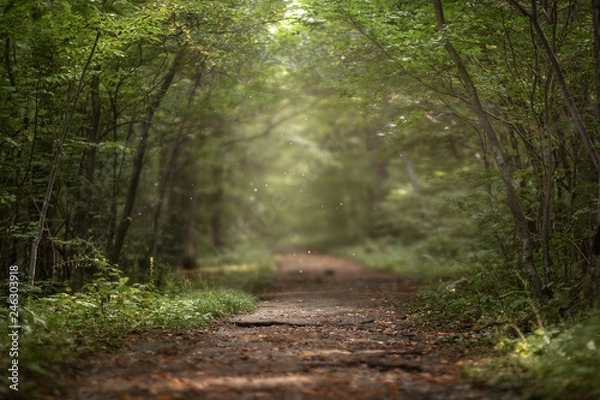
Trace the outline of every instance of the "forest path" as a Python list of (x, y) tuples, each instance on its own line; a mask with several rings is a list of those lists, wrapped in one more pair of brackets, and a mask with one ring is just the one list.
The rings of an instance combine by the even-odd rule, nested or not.
[(88, 400), (95, 399), (266, 399), (274, 400), (323, 399), (515, 399), (514, 395), (476, 387), (459, 379), (456, 363), (464, 361), (465, 354), (454, 347), (440, 343), (435, 338), (444, 333), (419, 330), (407, 317), (406, 301), (414, 294), (414, 287), (401, 277), (374, 271), (347, 259), (321, 255), (279, 255), (278, 260), (279, 268), (275, 284), (262, 295), (264, 299), (255, 312), (219, 321), (207, 330), (163, 331), (130, 336), (121, 350), (89, 361), (73, 379), (68, 399)]

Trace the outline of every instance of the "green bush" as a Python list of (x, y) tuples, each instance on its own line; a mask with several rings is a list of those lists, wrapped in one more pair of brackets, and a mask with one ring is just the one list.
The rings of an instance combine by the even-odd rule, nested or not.
[(373, 268), (385, 271), (401, 274), (421, 283), (430, 283), (456, 276), (465, 271), (463, 264), (459, 263), (452, 258), (443, 257), (428, 250), (424, 247), (430, 245), (426, 242), (420, 242), (410, 245), (400, 246), (395, 239), (388, 238), (366, 240), (363, 244), (341, 248), (334, 250), (336, 254), (354, 259), (359, 262)]
[[(128, 286), (128, 278), (121, 275), (119, 269), (107, 267), (96, 275), (95, 279), (86, 285), (80, 293), (65, 292), (40, 298), (22, 296), (19, 311), (21, 329), (19, 333), (19, 369), (24, 375), (31, 374), (39, 377), (51, 373), (59, 361), (78, 354), (98, 351), (117, 347), (127, 333), (160, 328), (177, 329), (206, 327), (211, 320), (234, 313), (252, 310), (256, 304), (256, 299), (251, 295), (235, 289), (218, 288), (167, 294), (158, 292), (150, 285), (134, 284)], [(0, 362), (5, 366), (9, 362), (8, 309), (0, 309)]]
[(527, 335), (521, 334), (515, 339), (505, 338), (498, 342), (497, 347), (507, 353), (505, 357), (489, 361), (477, 369), (469, 370), (471, 374), (492, 384), (512, 386), (522, 389), (527, 398), (589, 400), (600, 398), (600, 312), (596, 311), (579, 322), (571, 322), (545, 328), (539, 328)]

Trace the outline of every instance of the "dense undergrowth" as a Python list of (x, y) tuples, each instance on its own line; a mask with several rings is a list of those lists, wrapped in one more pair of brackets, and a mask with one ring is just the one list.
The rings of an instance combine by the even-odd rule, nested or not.
[[(126, 334), (159, 329), (177, 329), (206, 328), (214, 319), (240, 312), (250, 311), (255, 308), (257, 300), (252, 291), (268, 284), (274, 270), (268, 257), (259, 258), (250, 256), (248, 259), (264, 263), (216, 265), (191, 271), (172, 272), (161, 276), (162, 285), (158, 286), (152, 276), (144, 283), (134, 283), (117, 268), (105, 265), (80, 292), (73, 292), (67, 283), (46, 282), (32, 288), (22, 283), (20, 288), (18, 357), (20, 378), (20, 392), (35, 392), (36, 382), (59, 371), (62, 362), (79, 355), (119, 348)], [(0, 313), (0, 362), (4, 365), (10, 365), (9, 352), (11, 345), (8, 329), (9, 309), (1, 308)], [(59, 287), (63, 289), (49, 296), (43, 287)], [(229, 261), (239, 261), (241, 256), (236, 260), (230, 254)], [(225, 262), (224, 257), (213, 262)], [(8, 390), (6, 384), (1, 390)]]
[(571, 321), (539, 328), (528, 334), (519, 333), (516, 338), (504, 337), (496, 343), (496, 348), (503, 351), (501, 357), (484, 359), (466, 372), (488, 384), (520, 388), (528, 398), (539, 399), (591, 400), (600, 398), (600, 314), (597, 310), (575, 321)]
[[(502, 267), (473, 259), (469, 264), (423, 255), (421, 243), (412, 247), (395, 245), (387, 240), (373, 240), (361, 245), (338, 249), (337, 253), (352, 258), (375, 268), (403, 274), (420, 283), (422, 287), (413, 303), (413, 318), (422, 325), (450, 330), (469, 332), (468, 338), (454, 337), (454, 345), (469, 348), (479, 355), (472, 364), (463, 366), (463, 373), (485, 384), (519, 390), (529, 399), (600, 399), (600, 314), (597, 310), (584, 314), (573, 315), (563, 314), (568, 292), (556, 287), (552, 301), (542, 305), (526, 288), (525, 280), (515, 267)], [(446, 337), (440, 337), (440, 341), (448, 341)]]

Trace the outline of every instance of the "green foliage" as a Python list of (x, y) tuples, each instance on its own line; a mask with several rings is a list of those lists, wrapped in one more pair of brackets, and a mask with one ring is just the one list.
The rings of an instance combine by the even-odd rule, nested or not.
[[(118, 347), (127, 333), (144, 331), (152, 329), (175, 329), (206, 328), (212, 320), (235, 313), (253, 310), (257, 301), (253, 296), (235, 289), (221, 288), (172, 292), (164, 295), (149, 285), (136, 284), (128, 285), (128, 279), (115, 268), (108, 268), (98, 273), (93, 281), (89, 282), (81, 293), (70, 293), (70, 288), (65, 292), (42, 298), (22, 297), (20, 307), (19, 368), (25, 374), (34, 373), (38, 374), (52, 373), (51, 366), (67, 357)], [(7, 328), (8, 310), (2, 308), (0, 316), (2, 341), (0, 343), (3, 364), (10, 346)]]
[(275, 275), (275, 263), (272, 253), (265, 247), (255, 243), (242, 243), (234, 249), (222, 249), (211, 256), (200, 257), (198, 261), (200, 266), (192, 270), (182, 270), (175, 274), (173, 282), (178, 282), (177, 285), (186, 291), (191, 291), (206, 288), (231, 288), (253, 293), (258, 293), (263, 289), (271, 284)]
[(579, 321), (569, 321), (560, 325), (552, 325), (546, 328), (541, 327), (527, 335), (519, 334), (518, 338), (510, 339), (506, 338), (497, 343), (497, 347), (508, 354), (504, 358), (483, 363), (477, 368), (470, 370), (471, 374), (492, 384), (514, 386), (520, 388), (528, 398), (561, 399), (596, 399), (600, 394), (600, 350), (597, 345), (600, 340), (600, 317), (597, 310)]
[(216, 266), (233, 265), (252, 264), (264, 266), (266, 268), (270, 268), (274, 263), (273, 255), (265, 244), (258, 241), (253, 243), (242, 241), (231, 247), (225, 247), (221, 249), (211, 249), (202, 254), (198, 259), (200, 266)]
[(426, 244), (418, 243), (411, 245), (400, 245), (395, 237), (389, 237), (375, 240), (371, 239), (362, 244), (338, 248), (334, 251), (341, 255), (355, 259), (360, 262), (371, 267), (403, 275), (423, 284), (433, 282), (465, 272), (465, 268), (454, 260), (437, 257), (429, 252), (424, 252)]
[[(414, 167), (416, 179), (421, 185), (424, 176), (440, 174), (452, 177), (455, 187), (439, 185), (421, 194), (408, 189), (415, 184), (398, 173), (400, 165), (395, 164), (387, 182), (388, 195), (376, 214), (383, 235), (391, 235), (405, 245), (417, 240), (423, 244), (421, 256), (442, 255), (441, 249), (448, 249), (447, 258), (459, 255), (461, 263), (470, 264), (469, 258), (483, 248), (479, 242), (471, 246), (465, 229), (485, 240), (489, 250), (498, 256), (493, 265), (517, 265), (520, 259), (519, 231), (506, 204), (503, 185), (496, 176), (488, 143), (467, 100), (464, 85), (457, 79), (456, 68), (443, 44), (448, 40), (452, 43), (473, 81), (486, 110), (493, 118), (493, 129), (498, 133), (501, 149), (517, 186), (519, 207), (524, 211), (535, 252), (535, 263), (547, 289), (554, 285), (569, 287), (580, 277), (594, 227), (598, 192), (587, 186), (596, 180), (581, 141), (573, 136), (571, 116), (565, 114), (563, 101), (550, 64), (531, 31), (529, 22), (507, 3), (486, 1), (476, 3), (444, 2), (445, 26), (440, 33), (431, 2), (419, 1), (400, 6), (395, 2), (327, 2), (309, 1), (311, 11), (343, 32), (343, 39), (338, 44), (336, 85), (342, 93), (358, 94), (394, 128), (380, 131), (387, 139), (385, 154), (405, 156)], [(577, 1), (559, 9), (547, 3), (543, 12), (553, 14), (553, 18), (539, 18), (565, 71), (572, 96), (596, 97), (589, 85), (593, 80), (592, 69), (582, 70), (581, 63), (593, 64), (589, 30), (591, 13), (587, 2)], [(444, 189), (451, 194), (447, 197), (458, 206), (465, 220), (441, 224), (446, 236), (436, 234), (436, 223), (448, 210), (434, 196), (445, 196)], [(589, 102), (580, 101), (578, 107), (593, 132), (598, 123)], [(586, 15), (576, 21), (571, 18), (576, 9)], [(583, 51), (582, 46), (588, 49), (580, 62), (573, 54)], [(386, 98), (387, 108), (382, 108), (376, 99)]]
[[(507, 324), (520, 325), (521, 329), (528, 331), (535, 327), (540, 308), (539, 302), (533, 299), (525, 288), (520, 289), (514, 289), (518, 280), (519, 272), (514, 268), (508, 268), (504, 270), (494, 267), (486, 268), (482, 265), (463, 270), (460, 277), (442, 281), (430, 288), (424, 289), (418, 295), (417, 302), (425, 311), (420, 317), (431, 318), (434, 324), (440, 321), (453, 321), (457, 323), (464, 323), (477, 324), (481, 329), (504, 330)], [(521, 284), (525, 283), (522, 277)]]
[[(197, 245), (219, 227), (208, 222), (216, 214), (222, 213), (223, 224), (237, 216), (231, 210), (236, 199), (214, 196), (228, 182), (220, 182), (200, 166), (220, 167), (228, 175), (240, 159), (228, 155), (236, 141), (243, 141), (257, 132), (231, 129), (259, 109), (267, 112), (281, 100), (279, 83), (267, 79), (274, 64), (266, 61), (263, 50), (273, 43), (266, 28), (283, 13), (282, 1), (268, 1), (257, 3), (205, 1), (171, 1), (160, 3), (137, 0), (110, 2), (60, 0), (51, 3), (7, 0), (0, 2), (0, 47), (4, 58), (0, 72), (0, 166), (2, 191), (0, 195), (0, 258), (3, 264), (28, 265), (29, 251), (45, 192), (56, 140), (65, 135), (61, 161), (42, 240), (38, 269), (38, 279), (77, 279), (76, 290), (90, 278), (83, 272), (77, 241), (84, 242), (128, 271), (146, 266), (152, 256), (162, 265), (178, 265), (183, 242)], [(117, 229), (131, 222), (132, 226), (121, 261), (112, 254)], [(160, 87), (177, 52), (183, 54), (170, 87)], [(133, 166), (137, 154), (145, 154), (139, 143), (148, 148), (138, 185)], [(130, 187), (137, 206), (132, 215), (120, 216)], [(158, 121), (151, 138), (141, 139), (143, 122), (154, 123), (148, 112)], [(184, 199), (194, 197), (214, 207), (186, 206)], [(183, 230), (179, 219), (196, 226)]]
[[(406, 274), (422, 282), (439, 284), (420, 296), (424, 317), (473, 323), (492, 329), (511, 323), (526, 333), (558, 319), (586, 270), (597, 219), (597, 177), (559, 91), (556, 74), (529, 21), (505, 1), (443, 2), (446, 26), (438, 30), (432, 1), (361, 1), (166, 1), (126, 0), (114, 2), (58, 0), (52, 2), (4, 0), (0, 2), (0, 218), (0, 264), (27, 266), (51, 167), (60, 165), (40, 243), (38, 272), (41, 289), (23, 287), (35, 295), (23, 311), (25, 328), (44, 340), (59, 332), (85, 349), (104, 336), (108, 345), (115, 338), (103, 330), (104, 323), (116, 332), (160, 326), (184, 327), (202, 323), (230, 306), (216, 304), (207, 290), (205, 304), (194, 290), (228, 286), (256, 290), (272, 279), (273, 261), (264, 249), (271, 245), (325, 249), (347, 245), (341, 252), (376, 267)], [(590, 1), (574, 0), (564, 5), (549, 1), (539, 5), (540, 23), (559, 59), (567, 84), (588, 132), (597, 132)], [(484, 136), (445, 45), (449, 39), (462, 59), (495, 130), (528, 225), (517, 228), (491, 153), (489, 137)], [(523, 259), (519, 228), (530, 233), (535, 268), (551, 298), (542, 306), (531, 299), (520, 267)], [(129, 225), (121, 254), (114, 254), (116, 230)], [(51, 156), (64, 135), (60, 164)], [(157, 285), (129, 284), (122, 271), (137, 280)], [(176, 270), (197, 265), (201, 267), (176, 275)], [(227, 298), (231, 292), (217, 292), (216, 298)], [(107, 266), (106, 255), (119, 269)], [(69, 287), (74, 291), (49, 296)]]

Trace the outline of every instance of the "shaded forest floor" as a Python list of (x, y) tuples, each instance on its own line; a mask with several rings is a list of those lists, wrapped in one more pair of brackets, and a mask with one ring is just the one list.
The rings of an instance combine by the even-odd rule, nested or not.
[(262, 302), (255, 312), (218, 321), (206, 330), (156, 331), (130, 335), (121, 350), (80, 360), (68, 376), (61, 378), (67, 393), (60, 396), (66, 399), (324, 399), (516, 399), (517, 395), (492, 388), (481, 387), (460, 378), (459, 365), (468, 363), (470, 355), (466, 350), (439, 340), (440, 336), (466, 335), (470, 332), (449, 332), (447, 326), (424, 330), (411, 321), (406, 303), (413, 296), (415, 288), (401, 277), (374, 271), (348, 260), (331, 256), (307, 255), (280, 255), (278, 259), (278, 274), (273, 286), (262, 293)]

